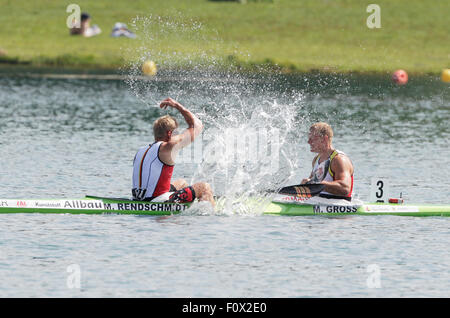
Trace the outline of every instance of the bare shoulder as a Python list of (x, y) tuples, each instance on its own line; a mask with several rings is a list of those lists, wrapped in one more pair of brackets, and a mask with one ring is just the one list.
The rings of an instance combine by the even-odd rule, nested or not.
[(174, 147), (175, 144), (172, 142), (163, 142), (160, 147), (159, 152), (159, 157), (162, 162), (167, 164), (171, 165), (173, 164), (172, 151)]
[(348, 169), (352, 174), (353, 172), (353, 166), (352, 162), (348, 156), (344, 154), (339, 154), (335, 156), (335, 157), (332, 161), (332, 169), (335, 170), (346, 170)]

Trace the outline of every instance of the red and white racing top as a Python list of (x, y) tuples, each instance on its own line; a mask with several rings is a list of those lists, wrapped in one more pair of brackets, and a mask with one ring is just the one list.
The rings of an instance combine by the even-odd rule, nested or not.
[(136, 154), (133, 164), (133, 186), (132, 190), (133, 198), (138, 200), (151, 199), (170, 191), (170, 184), (174, 166), (172, 165), (168, 165), (162, 162), (159, 157), (159, 151), (162, 141), (143, 147), (141, 147)]

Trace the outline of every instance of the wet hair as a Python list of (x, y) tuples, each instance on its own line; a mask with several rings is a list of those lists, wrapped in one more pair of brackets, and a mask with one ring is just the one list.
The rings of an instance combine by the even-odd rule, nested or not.
[(174, 118), (169, 115), (166, 115), (159, 118), (155, 121), (153, 125), (153, 129), (155, 140), (162, 139), (166, 138), (166, 132), (171, 131), (175, 130), (178, 126), (178, 124), (175, 118)]
[(323, 137), (324, 136), (328, 136), (329, 140), (331, 141), (333, 137), (333, 131), (330, 125), (324, 122), (319, 122), (314, 124), (310, 127), (310, 131), (315, 133), (315, 134)]

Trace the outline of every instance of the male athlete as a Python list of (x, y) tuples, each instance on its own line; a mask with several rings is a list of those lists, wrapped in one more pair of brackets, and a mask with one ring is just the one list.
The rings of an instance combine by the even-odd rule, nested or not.
[(176, 134), (178, 123), (174, 118), (168, 115), (160, 117), (154, 122), (153, 127), (155, 142), (149, 145), (140, 148), (135, 156), (133, 166), (133, 187), (132, 191), (133, 199), (160, 202), (176, 202), (180, 203), (191, 202), (196, 198), (200, 201), (209, 201), (214, 206), (215, 204), (212, 191), (209, 184), (201, 182), (189, 186), (184, 179), (175, 180), (172, 184), (171, 179), (175, 162), (175, 158), (180, 149), (192, 143), (196, 137), (200, 134), (203, 129), (202, 122), (192, 113), (178, 102), (170, 98), (161, 101), (160, 108), (165, 109), (168, 107), (172, 107), (178, 110), (183, 116), (188, 126), (188, 127), (182, 134)]
[(353, 186), (353, 176), (354, 170), (352, 162), (347, 155), (342, 152), (335, 149), (332, 145), (333, 132), (329, 124), (321, 122), (312, 125), (310, 128), (308, 141), (311, 151), (319, 154), (313, 159), (312, 166), (312, 171), (310, 177), (302, 180), (302, 184), (309, 183), (320, 183), (325, 185), (325, 189), (318, 195), (327, 198), (345, 199), (351, 201)]

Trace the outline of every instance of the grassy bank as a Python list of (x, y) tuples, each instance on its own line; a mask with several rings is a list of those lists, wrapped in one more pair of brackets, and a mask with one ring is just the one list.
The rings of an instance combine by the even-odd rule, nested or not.
[[(430, 2), (419, 0), (382, 0), (375, 2), (381, 7), (381, 29), (369, 29), (366, 25), (368, 2), (353, 0), (281, 0), (241, 3), (226, 1), (189, 0), (81, 1), (74, 2), (92, 15), (91, 24), (97, 24), (102, 30), (101, 34), (92, 38), (70, 36), (66, 24), (68, 14), (65, 7), (74, 1), (41, 0), (37, 1), (15, 0), (0, 0), (2, 29), (0, 27), (0, 62), (18, 65), (113, 69), (147, 55), (154, 59), (158, 64), (164, 64), (168, 58), (174, 63), (184, 64), (204, 58), (205, 54), (217, 64), (233, 64), (248, 68), (259, 64), (276, 65), (287, 72), (302, 72), (316, 70), (338, 72), (388, 72), (400, 68), (406, 69), (410, 74), (439, 73), (450, 65), (450, 52), (447, 14), (450, 10), (450, 3), (446, 0), (437, 0)], [(114, 22), (124, 22), (138, 35), (137, 39), (109, 37)], [(151, 17), (151, 26), (145, 24), (142, 20), (132, 28), (132, 21), (136, 16)]]

